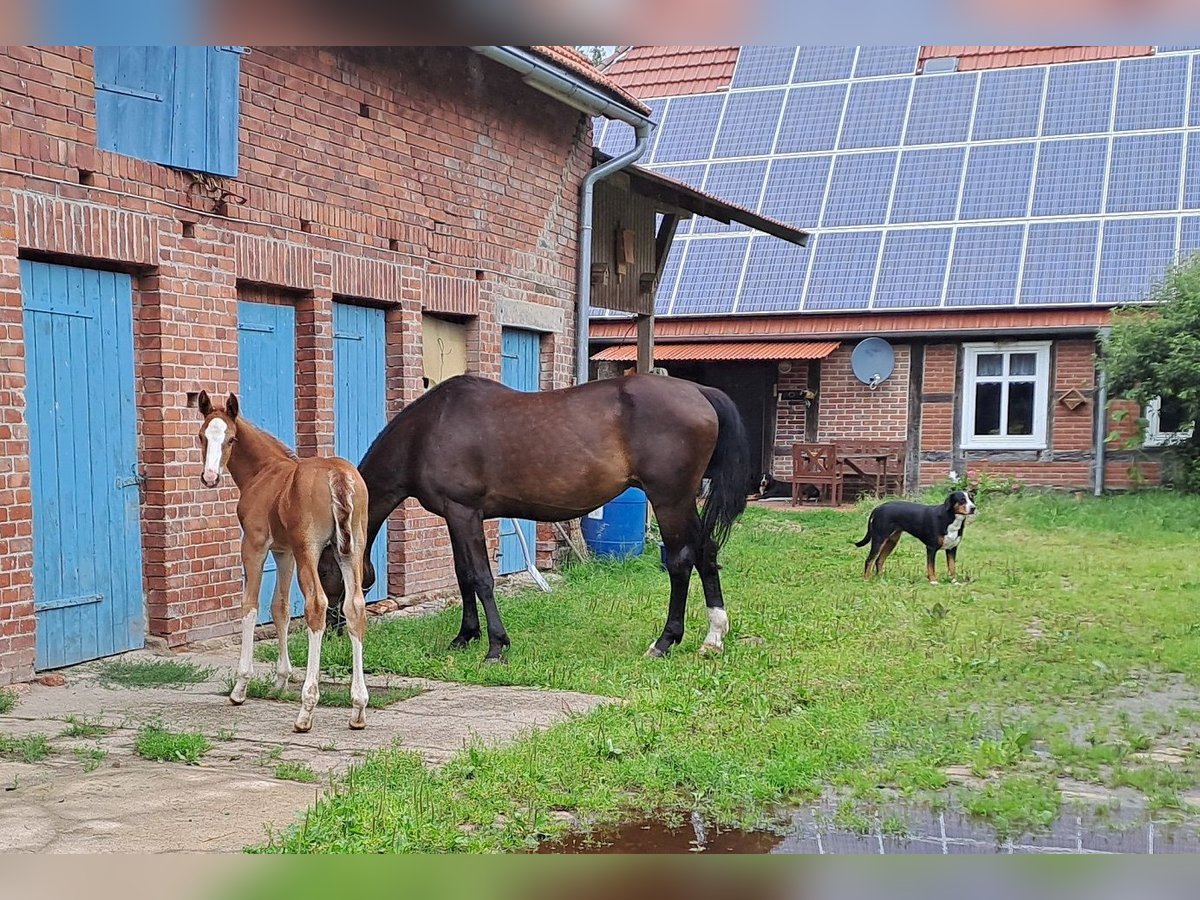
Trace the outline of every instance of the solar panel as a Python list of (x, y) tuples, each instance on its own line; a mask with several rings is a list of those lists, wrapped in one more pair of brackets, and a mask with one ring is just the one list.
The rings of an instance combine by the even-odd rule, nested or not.
[(1108, 142), (1107, 137), (1093, 139), (1049, 141), (1041, 144), (1036, 174), (1032, 212), (1033, 216), (1052, 216), (1082, 213), (1098, 213), (1101, 207)]
[(1200, 45), (1193, 46), (1177, 45), (1168, 45), (1164, 46), (1156, 46), (1154, 49), (1156, 54), (1180, 51), (1196, 50), (1200, 50)]
[(1039, 67), (992, 70), (981, 73), (972, 134), (973, 140), (992, 140), (1037, 136), (1047, 69)]
[[(744, 163), (732, 162), (711, 164), (704, 188), (705, 192), (751, 210), (756, 210), (766, 174), (768, 164), (766, 160)], [(695, 222), (694, 233), (708, 233), (722, 231), (746, 231), (746, 226), (736, 223), (724, 224), (711, 219), (701, 218)]]
[(805, 310), (864, 309), (868, 306), (881, 236), (879, 231), (863, 232), (835, 232), (819, 235), (815, 243), (812, 267), (805, 299)]
[(1179, 243), (1179, 258), (1182, 262), (1187, 260), (1195, 253), (1200, 252), (1200, 217), (1186, 216), (1181, 219)]
[[(603, 142), (595, 144), (605, 152), (613, 156), (619, 156), (631, 150), (635, 144), (635, 134), (633, 128), (624, 122), (613, 120), (608, 122), (603, 135)], [(661, 123), (658, 117), (664, 110), (667, 104), (667, 99), (653, 99), (644, 101), (651, 111), (651, 117), (661, 124), (652, 131), (646, 150), (639, 162), (644, 163), (652, 158), (657, 140), (662, 130)]]
[(1200, 133), (1193, 132), (1188, 135), (1185, 165), (1183, 201), (1183, 209), (1200, 209)]
[(1111, 62), (1076, 64), (1051, 67), (1045, 105), (1042, 134), (1047, 135), (1084, 134), (1109, 130), (1111, 120), (1115, 65)]
[(892, 186), (897, 155), (895, 151), (840, 155), (835, 160), (824, 215), (821, 221), (823, 227), (855, 225), (882, 224), (885, 218)]
[(914, 308), (940, 306), (952, 234), (951, 228), (891, 230), (885, 237), (873, 306), (885, 308)]
[(671, 310), (673, 314), (696, 314), (726, 312), (731, 310), (741, 275), (749, 237), (697, 239), (690, 240)]
[(1123, 60), (1119, 68), (1114, 130), (1121, 131), (1181, 127), (1184, 121), (1189, 58), (1184, 55), (1165, 58), (1148, 58)]
[(840, 149), (896, 146), (899, 142), (907, 106), (909, 91), (914, 79), (889, 79), (851, 84), (849, 99), (839, 142)]
[(818, 223), (825, 196), (831, 160), (829, 156), (774, 159), (770, 164), (761, 210), (763, 215), (782, 221), (796, 224), (803, 228)]
[(714, 153), (714, 158), (726, 158), (770, 154), (778, 126), (785, 92), (781, 91), (760, 91), (729, 94)]
[(843, 83), (797, 87), (789, 91), (775, 150), (777, 154), (809, 151), (830, 150), (834, 147), (849, 85)]
[(709, 158), (714, 133), (724, 100), (725, 95), (695, 95), (673, 98), (668, 105), (662, 122), (653, 158), (655, 163), (689, 160), (704, 160)]
[(592, 118), (593, 137), (592, 142), (595, 147), (603, 147), (604, 132), (610, 120), (603, 117), (596, 116)]
[(1107, 212), (1128, 212), (1176, 209), (1178, 202), (1184, 136), (1180, 134), (1117, 136), (1113, 142), (1106, 207)]
[(1024, 217), (1027, 212), (1036, 146), (1033, 142), (973, 146), (969, 151), (959, 214), (960, 220)]
[(1136, 219), (1106, 221), (1103, 228), (1097, 300), (1102, 303), (1123, 303), (1144, 299), (1154, 283), (1160, 279), (1174, 260), (1177, 222), (1174, 218), (1142, 218)]
[(784, 85), (788, 83), (796, 52), (796, 47), (766, 46), (744, 46), (739, 51), (734, 73), (730, 84), (731, 88), (755, 87), (773, 85)]
[(911, 145), (957, 142), (967, 140), (978, 77), (974, 72), (970, 73), (928, 77), (915, 80), (904, 142)]
[(1014, 303), (1020, 268), (1022, 247), (1025, 231), (1025, 225), (958, 227), (955, 237), (947, 283), (946, 306), (1004, 305)]
[[(697, 189), (702, 189), (707, 168), (705, 164), (686, 164), (682, 165), (675, 165), (653, 166), (653, 170), (667, 177), (675, 179)], [(693, 228), (694, 218), (680, 220), (677, 226), (676, 235), (689, 234)]]
[(958, 199), (965, 147), (907, 151), (901, 154), (889, 221), (895, 223), (927, 222), (953, 220)]
[(861, 46), (852, 76), (858, 78), (892, 75), (907, 75), (915, 73), (920, 50), (920, 46)]
[(1190, 94), (1188, 120), (1188, 125), (1192, 127), (1200, 126), (1200, 64), (1196, 64), (1193, 59), (1191, 79), (1190, 82)]
[(669, 251), (659, 281), (655, 299), (655, 315), (666, 315), (672, 304), (680, 270), (681, 263), (688, 245), (688, 241), (675, 241)]
[(807, 249), (766, 236), (753, 237), (746, 273), (737, 306), (737, 312), (795, 312), (801, 309), (805, 277), (813, 254)]
[(855, 47), (831, 46), (800, 47), (791, 79), (792, 83), (803, 83), (844, 79), (850, 76), (855, 54)]
[(1091, 301), (1094, 281), (1099, 223), (1094, 221), (1075, 222), (1034, 223), (1030, 225), (1026, 247), (1024, 272), (1020, 289), (1019, 302), (1025, 304), (1087, 303)]

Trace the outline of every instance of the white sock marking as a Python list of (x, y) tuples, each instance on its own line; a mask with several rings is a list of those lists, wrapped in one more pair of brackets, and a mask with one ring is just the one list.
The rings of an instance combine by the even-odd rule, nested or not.
[(253, 675), (253, 644), (254, 630), (257, 618), (257, 610), (251, 610), (243, 615), (242, 624), (241, 649), (238, 667), (237, 679), (230, 696), (231, 700), (236, 704), (244, 703), (248, 681)]
[(723, 650), (723, 638), (728, 633), (729, 627), (728, 615), (724, 609), (719, 607), (709, 607), (708, 612), (710, 627), (702, 647), (706, 647), (718, 650)]
[(308, 637), (308, 656), (306, 668), (306, 675), (301, 694), (302, 707), (295, 724), (295, 730), (299, 732), (307, 732), (311, 727), (313, 713), (319, 698), (319, 683), (321, 648), (323, 635), (323, 631), (313, 631), (310, 627)]

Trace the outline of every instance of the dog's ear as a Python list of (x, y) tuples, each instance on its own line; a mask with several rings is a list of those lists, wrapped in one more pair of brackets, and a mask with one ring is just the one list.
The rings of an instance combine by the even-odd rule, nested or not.
[(951, 492), (947, 498), (944, 505), (947, 510), (952, 511), (956, 504), (956, 500), (957, 492)]

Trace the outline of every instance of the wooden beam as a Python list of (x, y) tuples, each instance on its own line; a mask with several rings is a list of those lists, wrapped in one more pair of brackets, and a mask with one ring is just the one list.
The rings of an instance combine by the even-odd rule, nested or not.
[(654, 315), (639, 315), (637, 319), (637, 374), (648, 373), (654, 365)]
[(672, 213), (666, 213), (663, 217), (656, 236), (655, 256), (656, 270), (656, 279), (661, 276), (666, 259), (673, 241), (679, 220), (679, 215)]
[[(679, 221), (679, 215), (672, 213), (665, 213), (656, 235), (655, 246), (655, 276), (653, 293), (656, 300), (657, 290), (669, 251), (671, 247)], [(651, 314), (637, 317), (637, 370), (639, 374), (649, 372), (654, 366), (654, 316)]]

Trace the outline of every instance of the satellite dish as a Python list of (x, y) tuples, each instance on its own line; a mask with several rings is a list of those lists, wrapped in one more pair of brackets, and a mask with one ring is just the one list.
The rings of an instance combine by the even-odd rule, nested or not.
[(894, 369), (894, 350), (888, 342), (878, 337), (872, 337), (860, 341), (853, 350), (851, 358), (852, 371), (859, 381), (867, 385), (873, 390), (891, 375)]

